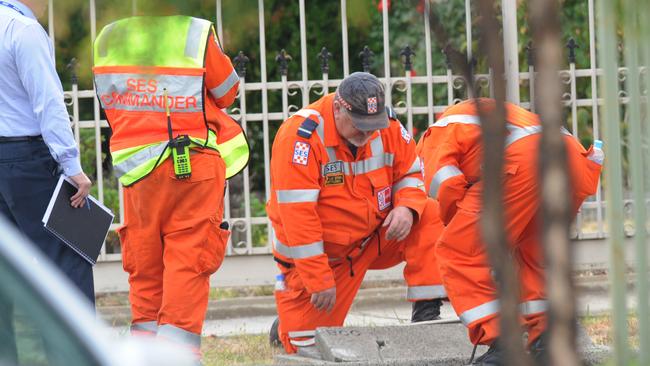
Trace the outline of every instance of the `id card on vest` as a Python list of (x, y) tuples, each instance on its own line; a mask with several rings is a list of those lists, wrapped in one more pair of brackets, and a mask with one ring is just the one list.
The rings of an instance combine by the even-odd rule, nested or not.
[(333, 161), (335, 162), (330, 162), (325, 165), (323, 173), (325, 184), (325, 186), (335, 186), (344, 184), (344, 180), (343, 161)]

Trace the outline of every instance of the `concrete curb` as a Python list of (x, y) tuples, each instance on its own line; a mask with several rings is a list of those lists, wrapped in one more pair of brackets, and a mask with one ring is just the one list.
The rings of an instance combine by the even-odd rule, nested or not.
[[(277, 314), (273, 296), (259, 296), (255, 297), (244, 297), (216, 300), (210, 300), (206, 315), (206, 320), (213, 320), (260, 316), (272, 316)], [(398, 306), (406, 303), (406, 286), (386, 287), (361, 289), (358, 293), (352, 308), (358, 310), (369, 308)], [(602, 294), (606, 295), (609, 289), (609, 282), (605, 275), (575, 277), (576, 290), (579, 294), (590, 293)], [(130, 306), (104, 306), (97, 309), (102, 319), (114, 326), (127, 325), (130, 321)], [(633, 287), (630, 282), (627, 287)]]

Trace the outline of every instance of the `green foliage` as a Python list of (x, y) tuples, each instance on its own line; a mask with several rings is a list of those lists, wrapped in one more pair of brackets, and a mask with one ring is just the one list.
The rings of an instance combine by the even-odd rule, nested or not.
[[(78, 73), (80, 89), (92, 89), (90, 9), (89, 2), (84, 0), (56, 0), (55, 5), (55, 24), (57, 67), (66, 90), (70, 89), (71, 70), (65, 67), (74, 56), (79, 62)], [(266, 81), (281, 80), (280, 68), (275, 58), (282, 48), (293, 58), (288, 65), (288, 80), (302, 80), (302, 64), (299, 1), (265, 0), (263, 13), (266, 51)], [(338, 79), (344, 77), (340, 1), (307, 2), (305, 6), (307, 72), (310, 80), (322, 78), (321, 61), (317, 58), (323, 46), (333, 55), (329, 61), (329, 79)], [(414, 75), (426, 76), (426, 56), (423, 0), (392, 0), (389, 9), (389, 36), (390, 72), (392, 76), (403, 76), (405, 72), (400, 52), (408, 44), (416, 54), (412, 57)], [(246, 83), (262, 81), (258, 0), (222, 1), (222, 28), (224, 49), (233, 59), (240, 50), (250, 58), (246, 71)], [(347, 2), (349, 72), (363, 69), (359, 54), (365, 45), (375, 53), (369, 70), (381, 77), (385, 75), (384, 58), (383, 17), (378, 5), (379, 0), (356, 0)], [(97, 31), (107, 24), (135, 13), (151, 15), (184, 14), (214, 20), (216, 16), (215, 0), (114, 0), (96, 2)], [(264, 216), (265, 153), (263, 141), (264, 131), (268, 130), (271, 143), (281, 121), (270, 121), (265, 127), (260, 121), (248, 121), (247, 132), (253, 149), (250, 167), (252, 213), (254, 217)], [(564, 43), (573, 36), (579, 47), (576, 51), (576, 68), (590, 68), (587, 0), (561, 0), (561, 22)], [(436, 11), (450, 37), (450, 44), (461, 51), (466, 51), (465, 0), (435, 1)], [(96, 182), (97, 176), (96, 167), (95, 133), (93, 129), (81, 129), (81, 158), (84, 169)], [(528, 24), (527, 1), (520, 0), (518, 11), (520, 70), (528, 70), (526, 47), (531, 37)], [(577, 112), (579, 134), (582, 144), (589, 145), (592, 139), (592, 109), (580, 107)], [(472, 18), (472, 53), (477, 59), (477, 72), (487, 73), (486, 62), (479, 49), (479, 32), (476, 5), (473, 1)], [(119, 208), (117, 182), (108, 171), (104, 171), (104, 201), (117, 213)], [(232, 217), (243, 217), (241, 178), (231, 181)], [(445, 74), (447, 68), (444, 55), (432, 36), (432, 71), (434, 75)], [(247, 113), (262, 113), (263, 100), (261, 92), (247, 92)], [(268, 112), (282, 112), (281, 92), (268, 92)], [(412, 91), (413, 105), (427, 106), (426, 86), (415, 86)], [(436, 105), (445, 104), (448, 98), (446, 84), (435, 84), (433, 98)], [(253, 239), (256, 246), (267, 242), (266, 225), (254, 225)], [(588, 99), (591, 95), (590, 80), (583, 78), (577, 82), (577, 96)], [(430, 122), (424, 114), (413, 117), (416, 130), (423, 131)], [(404, 105), (406, 94), (393, 85), (393, 105)], [(87, 105), (81, 107), (81, 120), (92, 120), (93, 110)], [(301, 107), (303, 103), (300, 89), (295, 96), (289, 96), (289, 104)], [(454, 91), (453, 98), (465, 98), (462, 88)], [(307, 98), (312, 102), (320, 97), (313, 89)], [(571, 109), (567, 109), (566, 126), (571, 127)], [(522, 99), (526, 99), (526, 90), (522, 87)], [(241, 108), (238, 101), (230, 108)], [(407, 116), (399, 116), (405, 123)]]

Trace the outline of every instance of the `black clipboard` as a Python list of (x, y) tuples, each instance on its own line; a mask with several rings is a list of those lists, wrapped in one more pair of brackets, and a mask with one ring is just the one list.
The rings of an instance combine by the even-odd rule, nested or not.
[(42, 221), (45, 228), (56, 236), (77, 253), (93, 265), (95, 264), (114, 218), (113, 212), (93, 197), (89, 195), (84, 207), (75, 208), (70, 205), (70, 198), (78, 191), (74, 184), (62, 175), (59, 179)]

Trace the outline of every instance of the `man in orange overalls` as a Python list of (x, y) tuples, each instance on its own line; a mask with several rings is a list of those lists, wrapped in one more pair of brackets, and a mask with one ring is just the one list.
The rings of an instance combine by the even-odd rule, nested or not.
[(384, 106), (384, 87), (374, 75), (358, 72), (345, 78), (335, 93), (326, 96), (299, 111), (281, 125), (273, 144), (271, 164), (271, 198), (266, 208), (274, 229), (273, 252), (280, 269), (285, 276), (286, 290), (276, 292), (276, 302), (279, 315), (279, 337), (287, 353), (296, 352), (297, 347), (313, 345), (314, 330), (320, 326), (341, 326), (367, 270), (388, 268), (406, 260), (404, 274), (408, 287), (407, 299), (414, 302), (412, 321), (438, 319), (441, 301), (446, 295), (439, 279), (433, 251), (435, 242), (442, 227), (437, 217), (436, 201), (427, 199), (423, 185), (420, 163), (415, 153), (415, 143), (393, 113)]
[(241, 127), (220, 110), (234, 101), (239, 81), (229, 58), (222, 52), (211, 21), (185, 16), (136, 17), (119, 20), (105, 27), (95, 41), (94, 70), (97, 93), (112, 130), (111, 149), (115, 171), (124, 187), (125, 223), (119, 230), (124, 268), (129, 274), (132, 332), (149, 334), (179, 342), (192, 348), (198, 355), (209, 292), (209, 277), (221, 266), (229, 233), (222, 221), (225, 180), (243, 168), (248, 161), (248, 146)]
[[(441, 235), (435, 251), (444, 285), (454, 309), (469, 330), (469, 338), (473, 344), (490, 345), (490, 349), (473, 364), (479, 365), (501, 365), (503, 361), (498, 339), (498, 318), (499, 308), (495, 286), (479, 227), (481, 207), (482, 174), (481, 169), (482, 157), (481, 128), (476, 106), (477, 101), (488, 111), (494, 109), (495, 102), (489, 98), (462, 102), (447, 109), (438, 121), (427, 130), (418, 144), (418, 154), (424, 165), (425, 183), (429, 196), (439, 201), (440, 217), (446, 226)], [(506, 103), (508, 135), (506, 139), (504, 170), (504, 203), (507, 235), (512, 248), (512, 258), (516, 261), (521, 281), (521, 311), (531, 353), (538, 360), (542, 358), (546, 347), (545, 326), (546, 295), (542, 252), (540, 243), (539, 190), (539, 151), (541, 126), (537, 115), (515, 105)], [(596, 192), (601, 166), (585, 158), (589, 153), (565, 130), (568, 163), (573, 192), (571, 199), (576, 212), (586, 197)]]

